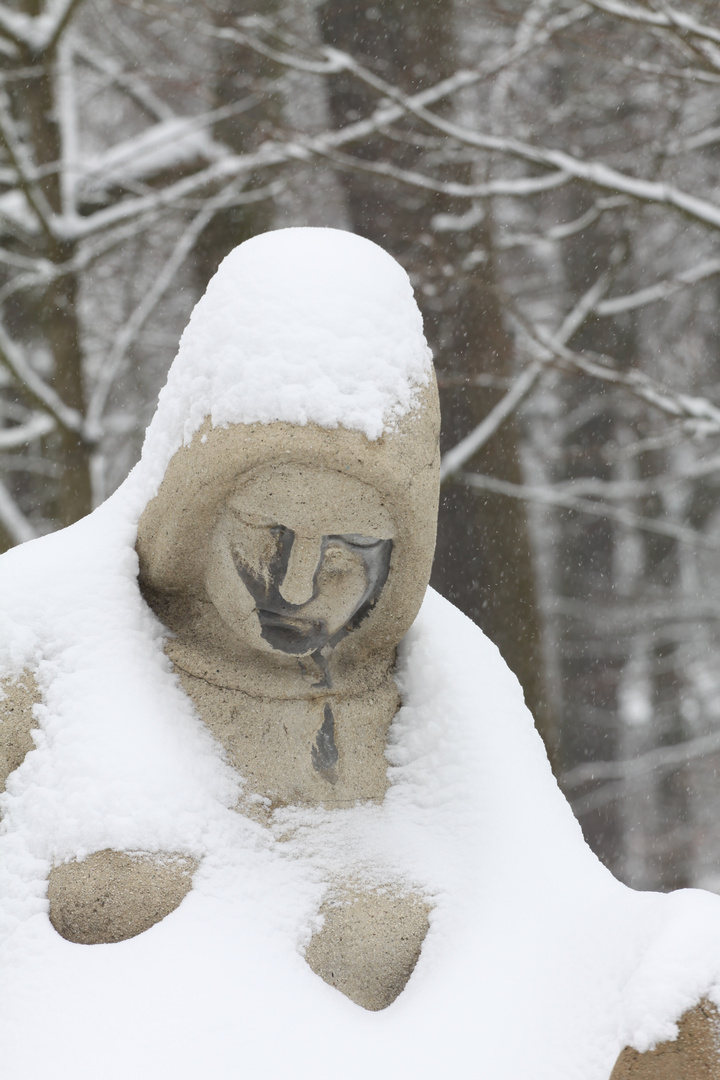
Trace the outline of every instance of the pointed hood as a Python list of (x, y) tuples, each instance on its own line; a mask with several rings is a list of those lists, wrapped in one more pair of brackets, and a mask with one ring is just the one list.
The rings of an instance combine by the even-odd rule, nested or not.
[(295, 462), (351, 476), (378, 491), (393, 523), (393, 555), (388, 583), (370, 619), (341, 646), (348, 659), (371, 638), (382, 650), (398, 642), (415, 618), (428, 583), (434, 549), (437, 511), (439, 410), (430, 354), (422, 330), (422, 321), (406, 273), (386, 252), (363, 238), (335, 230), (302, 228), (264, 234), (244, 243), (225, 259), (191, 317), (147, 437), (143, 456), (151, 463), (164, 463), (164, 477), (140, 521), (137, 547), (142, 585), (155, 593), (201, 595), (210, 536), (222, 507), (239, 484), (257, 468)]

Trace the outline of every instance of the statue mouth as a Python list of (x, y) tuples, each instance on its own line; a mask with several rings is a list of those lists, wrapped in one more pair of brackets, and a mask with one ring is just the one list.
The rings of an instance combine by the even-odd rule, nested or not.
[(266, 608), (258, 608), (257, 613), (260, 624), (262, 637), (274, 648), (292, 654), (310, 653), (322, 648), (328, 641), (329, 633), (325, 620), (315, 620), (288, 616)]

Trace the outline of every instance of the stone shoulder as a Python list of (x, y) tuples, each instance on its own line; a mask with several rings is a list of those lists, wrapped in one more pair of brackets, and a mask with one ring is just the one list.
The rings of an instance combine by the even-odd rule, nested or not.
[(22, 763), (27, 753), (35, 748), (31, 731), (38, 726), (33, 714), (33, 707), (41, 702), (41, 698), (33, 672), (29, 669), (25, 669), (18, 678), (0, 680), (0, 792), (5, 790), (7, 779)]
[(694, 1007), (684, 1013), (679, 1022), (678, 1039), (662, 1043), (646, 1053), (640, 1053), (628, 1047), (620, 1054), (609, 1080), (696, 1080), (716, 1080), (720, 1075), (720, 1016), (714, 1004), (707, 999), (703, 999)]

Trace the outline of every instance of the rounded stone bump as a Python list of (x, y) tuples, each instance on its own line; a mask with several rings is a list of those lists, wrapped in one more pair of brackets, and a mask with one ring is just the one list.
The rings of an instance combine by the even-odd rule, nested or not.
[(191, 888), (198, 861), (178, 853), (156, 854), (123, 852), (107, 849), (95, 853), (82, 860), (73, 860), (55, 866), (50, 872), (48, 885), (49, 917), (54, 929), (69, 942), (87, 945), (117, 943), (136, 936), (159, 922), (178, 907)]
[(378, 1011), (388, 1007), (404, 989), (417, 963), (429, 926), (430, 905), (416, 894), (388, 889), (348, 889), (332, 897), (321, 910), (324, 920), (322, 928), (313, 936), (305, 954), (306, 962), (317, 975), (358, 1005), (370, 1011)]

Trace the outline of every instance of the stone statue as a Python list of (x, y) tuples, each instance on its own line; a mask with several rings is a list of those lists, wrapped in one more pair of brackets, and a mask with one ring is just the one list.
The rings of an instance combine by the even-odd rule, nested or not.
[[(437, 390), (433, 381), (424, 392), (409, 420), (373, 444), (362, 432), (278, 423), (208, 429), (173, 456), (159, 491), (140, 519), (137, 545), (143, 596), (173, 636), (165, 646), (185, 691), (245, 782), (239, 809), (265, 824), (276, 808), (297, 805), (337, 808), (363, 801), (382, 802), (388, 786), (385, 752), (388, 730), (400, 704), (394, 678), (397, 646), (415, 619), (428, 585), (435, 540), (439, 478)], [(324, 927), (312, 940), (306, 958), (316, 972), (367, 1009), (385, 1008), (403, 988), (415, 964), (427, 927), (427, 907), (421, 898), (382, 889), (367, 893), (338, 881), (326, 905)]]
[[(285, 1077), (296, 1064), (330, 1080), (341, 1051), (349, 1075), (434, 1077), (449, 1069), (514, 1080), (583, 1076), (583, 1080), (718, 1076), (716, 981), (720, 973), (720, 905), (714, 898), (637, 896), (613, 880), (588, 851), (551, 775), (515, 681), (477, 629), (427, 589), (434, 548), (439, 472), (437, 391), (417, 309), (404, 271), (373, 244), (334, 230), (296, 229), (256, 238), (229, 255), (193, 315), (135, 472), (106, 505), (72, 529), (8, 553), (0, 567), (5, 609), (0, 625), (0, 970), (0, 1047), (10, 1080), (48, 1074), (43, 1048), (10, 1046), (27, 998), (80, 1079), (107, 1071), (71, 1018), (94, 1010), (94, 985), (104, 1001), (94, 1028), (116, 1047), (118, 1076), (126, 1074), (141, 1047), (177, 1048), (152, 1076), (226, 1075), (240, 1053), (251, 1075)], [(134, 1014), (119, 989), (127, 978), (149, 984), (145, 1006)], [(515, 1006), (525, 1016), (532, 1052), (510, 1036)], [(275, 1047), (278, 1009), (287, 1031)], [(374, 1012), (388, 1018), (377, 1027), (362, 1019)], [(644, 977), (664, 987), (649, 995)]]

